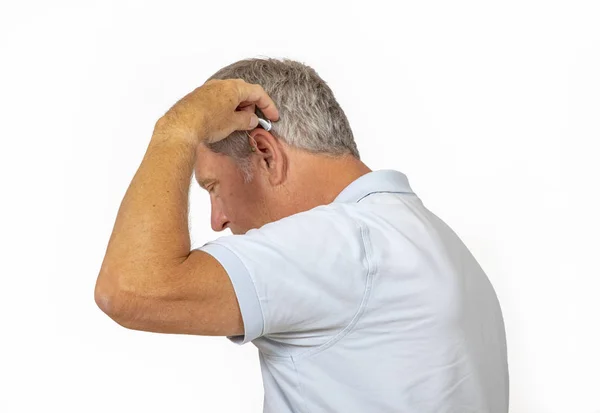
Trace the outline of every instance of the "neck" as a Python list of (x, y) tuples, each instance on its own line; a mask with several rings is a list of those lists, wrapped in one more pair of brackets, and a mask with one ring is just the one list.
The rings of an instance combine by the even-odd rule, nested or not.
[(294, 163), (289, 165), (288, 178), (298, 177), (289, 183), (290, 194), (293, 200), (294, 209), (302, 211), (308, 210), (317, 206), (331, 203), (343, 189), (359, 177), (373, 171), (360, 160), (350, 155), (335, 158), (322, 155), (308, 154), (302, 154), (303, 159), (297, 159)]

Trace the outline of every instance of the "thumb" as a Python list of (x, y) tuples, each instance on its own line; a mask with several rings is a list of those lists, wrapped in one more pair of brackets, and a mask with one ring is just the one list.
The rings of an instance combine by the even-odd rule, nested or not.
[(246, 111), (236, 111), (236, 118), (237, 130), (248, 130), (256, 128), (258, 125), (258, 119), (257, 114)]

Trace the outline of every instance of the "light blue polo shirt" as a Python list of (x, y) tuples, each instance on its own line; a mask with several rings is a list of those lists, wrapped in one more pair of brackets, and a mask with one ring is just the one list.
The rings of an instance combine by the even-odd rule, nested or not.
[(198, 248), (212, 255), (223, 265), (231, 280), (242, 312), (245, 335), (227, 337), (239, 345), (252, 341), (258, 349), (264, 388), (264, 413), (303, 412), (369, 413), (386, 412), (426, 413), (508, 413), (509, 382), (505, 328), (500, 305), (490, 281), (474, 257), (453, 230), (426, 208), (410, 187), (406, 175), (396, 170), (378, 170), (359, 177), (344, 189), (331, 203), (275, 221), (241, 235), (225, 235)]

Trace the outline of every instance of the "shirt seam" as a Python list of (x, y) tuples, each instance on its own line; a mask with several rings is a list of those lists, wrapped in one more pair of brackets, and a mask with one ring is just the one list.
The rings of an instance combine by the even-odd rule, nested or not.
[(372, 191), (374, 192), (370, 192), (364, 195), (357, 200), (356, 203), (358, 203), (363, 199), (369, 196), (370, 195), (378, 193), (393, 193), (400, 194), (417, 195), (413, 192), (409, 191)]
[(360, 229), (362, 246), (367, 262), (367, 267), (365, 287), (360, 305), (350, 322), (339, 332), (333, 337), (324, 343), (316, 347), (307, 350), (299, 354), (290, 356), (294, 363), (317, 354), (326, 349), (334, 345), (352, 331), (364, 313), (370, 298), (370, 294), (374, 275), (377, 270), (377, 266), (373, 257), (369, 231), (367, 226), (360, 223), (356, 220), (351, 218)]
[(308, 406), (306, 398), (304, 395), (304, 392), (300, 378), (300, 376), (297, 369), (296, 362), (294, 359), (294, 357), (290, 355), (290, 357), (294, 370), (296, 377), (297, 384), (299, 393), (303, 402), (304, 402), (304, 413), (308, 413)]

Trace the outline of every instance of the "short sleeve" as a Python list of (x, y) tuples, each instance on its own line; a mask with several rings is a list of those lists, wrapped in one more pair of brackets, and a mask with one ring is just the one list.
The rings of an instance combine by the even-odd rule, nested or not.
[(210, 254), (221, 263), (231, 280), (240, 307), (245, 331), (244, 335), (226, 337), (237, 344), (243, 344), (263, 336), (281, 340), (308, 337), (325, 337), (330, 330), (338, 328), (350, 320), (360, 303), (365, 287), (368, 261), (366, 257), (361, 226), (337, 209), (321, 206), (311, 210), (296, 214), (251, 230), (242, 235), (226, 235), (204, 244), (199, 249)]

